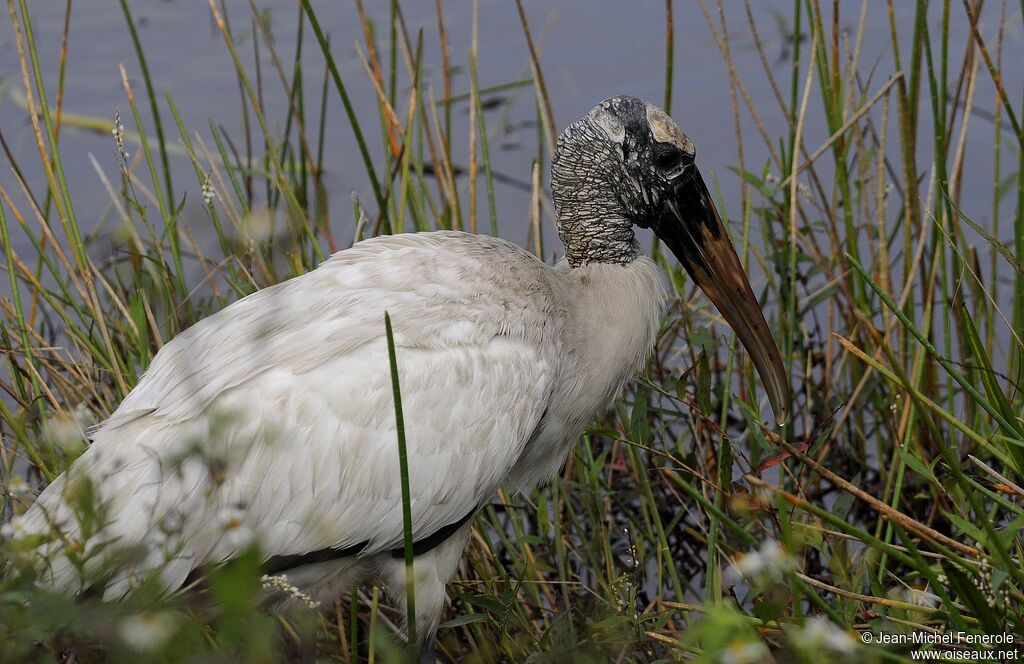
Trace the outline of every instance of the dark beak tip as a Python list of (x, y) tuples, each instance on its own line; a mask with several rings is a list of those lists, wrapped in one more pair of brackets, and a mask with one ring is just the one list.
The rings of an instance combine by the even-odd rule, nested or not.
[(784, 426), (788, 420), (788, 410), (784, 407), (780, 407), (780, 411), (776, 412), (776, 416), (775, 417), (777, 426), (780, 427)]
[(788, 379), (788, 375), (785, 371), (780, 359), (777, 363), (773, 363), (768, 375), (762, 377), (772, 411), (775, 416), (776, 424), (780, 427), (785, 425), (789, 417), (789, 406), (792, 395)]

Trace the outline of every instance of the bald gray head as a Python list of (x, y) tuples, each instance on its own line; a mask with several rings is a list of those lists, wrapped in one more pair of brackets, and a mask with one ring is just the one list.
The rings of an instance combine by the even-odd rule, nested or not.
[(693, 144), (663, 111), (638, 98), (621, 96), (604, 100), (584, 117), (568, 126), (561, 134), (552, 163), (552, 194), (558, 218), (558, 231), (565, 248), (566, 259), (574, 266), (594, 262), (626, 263), (634, 259), (638, 251), (632, 226), (649, 227), (661, 215), (675, 185), (693, 169), (695, 150)]

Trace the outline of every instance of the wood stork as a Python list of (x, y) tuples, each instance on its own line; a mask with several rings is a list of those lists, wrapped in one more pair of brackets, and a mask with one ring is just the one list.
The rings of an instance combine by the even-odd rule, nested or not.
[[(454, 231), (379, 236), (337, 253), (311, 272), (243, 298), (178, 335), (159, 351), (142, 379), (109, 418), (92, 431), (90, 449), (42, 493), (25, 518), (31, 532), (61, 533), (40, 549), (42, 583), (74, 591), (82, 588), (81, 570), (67, 559), (68, 541), (89, 552), (131, 546), (142, 553), (107, 583), (106, 597), (124, 595), (143, 574), (157, 572), (167, 588), (178, 588), (198, 567), (230, 560), (254, 537), (265, 554), (265, 567), (315, 597), (332, 598), (368, 575), (382, 578), (401, 600), (405, 583), (398, 451), (384, 322), (385, 310), (393, 320), (407, 432), (415, 558), (414, 584), (421, 659), (430, 661), (447, 582), (456, 570), (475, 515), (501, 485), (523, 492), (554, 476), (586, 425), (605, 408), (652, 350), (666, 292), (660, 270), (638, 247), (633, 226), (653, 229), (718, 308), (749, 352), (777, 417), (783, 419), (789, 396), (788, 379), (762, 313), (694, 160), (694, 146), (665, 113), (638, 98), (610, 97), (562, 132), (552, 164), (552, 191), (565, 258), (553, 266), (504, 240)], [(103, 528), (83, 535), (68, 497), (82, 478), (90, 480), (103, 511)]]

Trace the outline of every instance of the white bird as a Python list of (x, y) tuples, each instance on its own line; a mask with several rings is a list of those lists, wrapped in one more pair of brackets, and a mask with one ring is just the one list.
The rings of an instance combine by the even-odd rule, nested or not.
[[(264, 567), (316, 598), (331, 599), (369, 575), (383, 578), (399, 601), (404, 597), (403, 525), (395, 415), (384, 323), (385, 310), (393, 321), (409, 457), (417, 632), (421, 661), (431, 661), (447, 583), (456, 570), (476, 513), (501, 486), (524, 492), (554, 476), (587, 424), (608, 405), (652, 350), (666, 294), (660, 269), (638, 248), (633, 227), (650, 227), (664, 241), (737, 332), (765, 383), (772, 408), (781, 421), (789, 398), (788, 382), (776, 346), (696, 165), (693, 144), (662, 110), (633, 97), (607, 99), (562, 133), (552, 165), (552, 190), (565, 257), (553, 267), (504, 240), (452, 231), (375, 237), (338, 253), (309, 273), (255, 293), (202, 320), (164, 345), (138, 384), (108, 419), (93, 430), (89, 449), (42, 493), (24, 519), (28, 530), (54, 538), (40, 549), (42, 584), (79, 592), (114, 550), (135, 550), (104, 585), (106, 598), (124, 595), (144, 575), (155, 573), (170, 590), (181, 586), (195, 569), (229, 560), (255, 540), (265, 555)], [(98, 526), (83, 531), (73, 496), (83, 480), (91, 481), (101, 512)]]

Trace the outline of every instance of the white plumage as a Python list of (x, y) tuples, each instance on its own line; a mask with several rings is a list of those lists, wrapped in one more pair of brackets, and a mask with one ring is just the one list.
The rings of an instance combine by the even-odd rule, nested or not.
[[(50, 520), (74, 536), (76, 520), (61, 496), (68, 478), (87, 472), (111, 521), (93, 544), (115, 539), (120, 546), (162, 539), (168, 521), (184, 535), (184, 550), (163, 567), (166, 546), (154, 546), (148, 561), (172, 588), (181, 584), (194, 567), (229, 559), (245, 543), (230, 536), (236, 528), (252, 534), (269, 556), (293, 555), (366, 543), (364, 556), (402, 546), (402, 522), (395, 417), (384, 327), (384, 311), (392, 317), (406, 423), (414, 540), (421, 540), (483, 506), (505, 480), (515, 489), (527, 489), (557, 471), (574, 439), (597, 410), (606, 405), (652, 347), (662, 299), (661, 271), (646, 257), (625, 265), (593, 264), (582, 270), (550, 266), (506, 241), (455, 231), (378, 237), (338, 253), (310, 273), (250, 295), (182, 332), (159, 351), (143, 378), (113, 414), (93, 432), (90, 450), (42, 494), (28, 518), (34, 530), (44, 530)], [(58, 555), (45, 578), (56, 586), (74, 586), (76, 570)], [(126, 573), (107, 593), (123, 593), (134, 577)], [(218, 515), (237, 509), (241, 524), (224, 524)], [(623, 316), (628, 325), (606, 325), (612, 315)]]
[[(653, 347), (665, 294), (660, 268), (638, 251), (631, 224), (653, 225), (714, 299), (717, 279), (729, 286), (722, 310), (754, 331), (740, 337), (757, 351), (771, 342), (744, 277), (694, 262), (694, 250), (702, 259), (736, 259), (702, 181), (690, 179), (683, 160), (693, 145), (641, 100), (609, 99), (569, 129), (559, 143), (553, 186), (567, 259), (552, 267), (505, 240), (454, 231), (377, 237), (337, 253), (312, 272), (248, 296), (181, 333), (162, 348), (137, 386), (93, 433), (90, 449), (44, 492), (24, 519), (31, 532), (60, 532), (60, 538), (40, 548), (43, 584), (79, 591), (84, 583), (64, 552), (68, 543), (91, 552), (136, 547), (143, 555), (121, 569), (105, 589), (108, 597), (123, 595), (141, 576), (157, 570), (168, 588), (178, 588), (195, 568), (230, 560), (254, 538), (274, 569), (286, 569), (290, 581), (310, 594), (327, 598), (369, 573), (379, 574), (402, 596), (404, 566), (391, 552), (402, 545), (402, 509), (393, 397), (384, 327), (385, 311), (393, 322), (407, 437), (414, 542), (437, 541), (416, 559), (417, 623), (428, 658), (448, 579), (455, 571), (475, 513), (503, 483), (513, 490), (527, 490), (556, 473), (587, 423), (610, 402)], [(82, 476), (94, 483), (104, 528), (85, 539), (66, 496)], [(699, 236), (705, 231), (658, 227), (653, 221), (694, 203), (695, 196), (714, 238)], [(669, 148), (682, 155), (664, 176), (633, 173)], [(636, 190), (650, 209), (633, 210), (626, 199)], [(697, 250), (671, 236), (686, 231)], [(662, 207), (666, 194), (680, 201)]]

